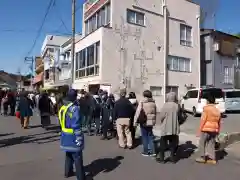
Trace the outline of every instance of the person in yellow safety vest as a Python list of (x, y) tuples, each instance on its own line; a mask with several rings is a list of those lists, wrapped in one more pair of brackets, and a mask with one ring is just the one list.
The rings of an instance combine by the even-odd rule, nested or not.
[(63, 105), (60, 109), (58, 115), (59, 120), (61, 127), (61, 149), (66, 153), (65, 166), (65, 179), (74, 175), (73, 170), (73, 164), (75, 164), (75, 167), (77, 180), (85, 180), (86, 176), (85, 175), (83, 163), (83, 159), (84, 139), (84, 135), (82, 131), (81, 130), (81, 120), (80, 109), (77, 105), (76, 103), (77, 95), (77, 91), (73, 89), (70, 89), (65, 100)]

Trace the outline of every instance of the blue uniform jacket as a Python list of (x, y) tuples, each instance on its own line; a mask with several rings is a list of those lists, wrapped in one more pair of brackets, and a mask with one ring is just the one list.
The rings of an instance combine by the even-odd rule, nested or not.
[[(74, 104), (68, 108), (65, 119), (66, 128), (72, 128), (74, 132), (73, 134), (70, 134), (62, 132), (61, 135), (61, 149), (66, 152), (78, 152), (83, 150), (84, 148), (84, 135), (81, 129), (81, 120), (80, 111), (79, 107)], [(69, 112), (72, 113), (72, 119), (68, 114)], [(70, 102), (63, 103), (67, 105), (68, 104), (72, 102)]]

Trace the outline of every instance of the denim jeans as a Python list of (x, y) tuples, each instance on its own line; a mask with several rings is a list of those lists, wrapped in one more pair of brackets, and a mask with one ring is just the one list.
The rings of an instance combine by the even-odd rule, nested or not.
[(143, 152), (146, 153), (150, 153), (155, 154), (154, 138), (153, 132), (152, 129), (154, 128), (150, 127), (140, 127), (141, 131), (142, 140), (143, 148)]
[(73, 164), (75, 164), (76, 174), (77, 180), (84, 180), (86, 179), (83, 163), (83, 156), (82, 152), (66, 152), (65, 167), (65, 175), (66, 177), (70, 176), (73, 172)]
[(87, 131), (90, 132), (91, 130), (91, 126), (92, 120), (91, 122), (91, 117), (87, 115), (83, 115), (82, 119), (82, 123), (81, 124), (82, 128), (87, 128)]
[(179, 141), (179, 139), (178, 135), (165, 135), (167, 136), (162, 136), (160, 140), (160, 147), (158, 155), (161, 159), (164, 159), (164, 155), (166, 150), (169, 149), (170, 151), (170, 157), (174, 157), (176, 155)]
[(103, 137), (107, 138), (108, 131), (109, 127), (110, 121), (106, 119), (102, 119), (102, 131)]
[(86, 116), (85, 117), (85, 121), (86, 125), (85, 123), (87, 130), (88, 131), (86, 132), (91, 133), (92, 121), (92, 117), (88, 115)]

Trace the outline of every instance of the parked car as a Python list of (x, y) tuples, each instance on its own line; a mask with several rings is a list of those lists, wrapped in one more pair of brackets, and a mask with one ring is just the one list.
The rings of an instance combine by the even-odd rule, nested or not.
[(216, 106), (220, 111), (222, 114), (225, 113), (225, 96), (223, 90), (219, 88), (209, 87), (205, 87), (207, 88), (200, 88), (188, 90), (188, 91), (181, 101), (181, 105), (184, 110), (193, 114), (193, 116), (197, 116), (203, 112), (203, 108), (207, 103), (207, 102), (206, 98), (208, 94), (210, 94), (214, 96), (216, 100)]
[(225, 103), (226, 111), (240, 111), (240, 89), (225, 89), (223, 90), (225, 94)]

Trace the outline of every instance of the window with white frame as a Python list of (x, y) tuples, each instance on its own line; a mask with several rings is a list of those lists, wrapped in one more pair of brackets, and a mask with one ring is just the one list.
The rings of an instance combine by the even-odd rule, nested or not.
[(184, 24), (180, 24), (180, 44), (184, 46), (192, 46), (192, 27), (188, 26)]
[(233, 84), (233, 80), (234, 76), (233, 72), (234, 72), (232, 67), (224, 66), (224, 84)]
[(95, 75), (94, 74), (94, 57), (95, 59), (94, 54), (94, 49), (95, 45), (92, 45), (88, 47), (87, 50), (87, 76)]
[(175, 92), (178, 98), (178, 86), (167, 86), (166, 89), (166, 94), (171, 92)]
[(162, 94), (162, 87), (156, 86), (150, 86), (150, 91), (151, 91), (153, 96), (161, 96)]
[(110, 22), (111, 12), (111, 8), (110, 3), (109, 3), (105, 5), (99, 10), (94, 14), (87, 20), (85, 22), (85, 33), (86, 35), (91, 33), (97, 29), (103, 26), (105, 26), (109, 24)]
[(134, 10), (127, 9), (127, 22), (133, 24), (135, 24), (143, 26), (145, 25), (145, 14), (137, 11), (132, 11)]
[(99, 68), (100, 54), (100, 42), (97, 42), (96, 45), (96, 51), (95, 66), (95, 74), (98, 75), (99, 73)]
[(98, 42), (76, 53), (75, 72), (75, 78), (77, 79), (89, 76), (98, 75), (99, 75), (99, 67), (100, 49), (100, 42)]
[(168, 70), (174, 71), (187, 72), (191, 72), (191, 60), (188, 58), (173, 56), (168, 56)]

